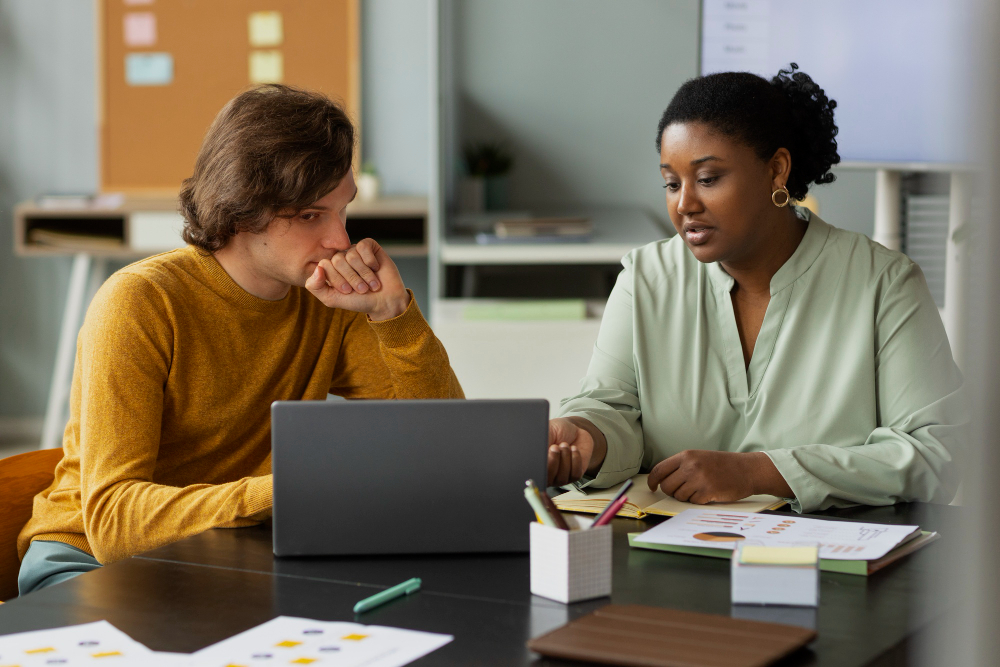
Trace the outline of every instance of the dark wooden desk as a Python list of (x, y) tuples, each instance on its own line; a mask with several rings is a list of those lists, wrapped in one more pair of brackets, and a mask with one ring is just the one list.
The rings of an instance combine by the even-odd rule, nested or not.
[[(424, 579), (421, 593), (389, 604), (360, 617), (359, 622), (454, 634), (455, 641), (418, 662), (427, 665), (466, 665), (569, 664), (545, 661), (524, 649), (526, 640), (610, 602), (636, 603), (781, 621), (802, 620), (803, 614), (765, 608), (735, 609), (730, 606), (728, 560), (628, 549), (625, 533), (649, 528), (650, 522), (617, 519), (614, 524), (614, 596), (567, 606), (530, 596), (528, 556), (508, 555), (275, 559), (272, 555), (270, 526), (211, 531), (106, 567), (0, 606), (0, 634), (105, 619), (154, 650), (191, 652), (281, 614), (328, 620), (355, 620), (350, 608), (360, 599), (412, 576)], [(959, 507), (912, 504), (883, 508), (857, 508), (826, 513), (833, 518), (914, 524), (943, 533), (946, 538), (870, 578), (826, 572), (821, 575), (821, 605), (814, 619), (819, 636), (814, 645), (785, 661), (785, 665), (901, 665), (922, 634), (951, 604), (946, 592), (924, 584), (944, 568), (955, 545), (947, 539), (948, 528), (957, 522)]]

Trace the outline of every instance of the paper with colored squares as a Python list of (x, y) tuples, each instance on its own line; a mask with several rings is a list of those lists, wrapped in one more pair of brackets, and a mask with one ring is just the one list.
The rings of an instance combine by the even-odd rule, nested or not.
[(84, 665), (89, 667), (147, 665), (154, 667), (187, 664), (188, 656), (155, 653), (105, 621), (79, 625), (0, 636), (0, 667), (76, 667)]
[(346, 622), (327, 622), (281, 616), (192, 654), (192, 664), (208, 667), (257, 667), (265, 665), (313, 665), (317, 667), (398, 667), (409, 663), (449, 643), (454, 637), (447, 635), (378, 626), (368, 626)]

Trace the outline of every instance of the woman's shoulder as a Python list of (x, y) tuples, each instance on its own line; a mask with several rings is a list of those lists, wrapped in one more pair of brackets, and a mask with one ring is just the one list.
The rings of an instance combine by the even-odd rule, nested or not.
[(622, 262), (626, 270), (631, 272), (648, 283), (656, 283), (672, 278), (683, 278), (698, 270), (700, 264), (688, 249), (679, 235), (655, 241), (634, 249), (623, 257)]
[(919, 271), (919, 267), (907, 256), (902, 252), (890, 249), (861, 233), (840, 228), (821, 220), (817, 216), (815, 221), (828, 228), (827, 249), (826, 253), (849, 276), (870, 284), (883, 281), (892, 281), (902, 275), (915, 271)]

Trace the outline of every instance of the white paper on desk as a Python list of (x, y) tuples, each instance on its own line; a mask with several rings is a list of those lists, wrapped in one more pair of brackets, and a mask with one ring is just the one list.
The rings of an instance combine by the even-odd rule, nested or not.
[[(86, 624), (0, 636), (0, 665), (15, 665), (26, 667), (60, 665), (64, 667), (74, 667), (82, 665), (93, 667), (109, 664), (125, 666), (140, 665), (185, 664), (172, 657), (170, 662), (164, 663), (159, 656), (106, 621), (100, 621)], [(186, 662), (188, 655), (181, 658)]]
[(707, 509), (691, 509), (683, 512), (636, 537), (636, 542), (732, 550), (736, 541), (769, 546), (819, 545), (820, 558), (839, 560), (872, 560), (880, 558), (898, 545), (919, 534), (919, 527), (825, 520), (798, 516), (785, 516)]
[(192, 654), (192, 664), (207, 667), (223, 667), (235, 664), (246, 666), (284, 664), (308, 664), (320, 666), (334, 665), (340, 667), (401, 667), (443, 646), (453, 640), (453, 636), (378, 626), (368, 626), (347, 622), (326, 622), (300, 618), (281, 616)]

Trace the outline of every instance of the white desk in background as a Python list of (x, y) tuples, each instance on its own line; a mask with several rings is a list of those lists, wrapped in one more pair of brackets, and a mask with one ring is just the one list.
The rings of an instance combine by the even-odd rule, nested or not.
[[(558, 215), (589, 218), (595, 232), (589, 242), (478, 244), (471, 234), (448, 236), (440, 243), (439, 258), (444, 267), (462, 267), (463, 278), (460, 293), (438, 298), (432, 304), (432, 320), (434, 331), (447, 349), (452, 366), (468, 398), (544, 398), (550, 401), (550, 412), (554, 414), (561, 399), (577, 392), (579, 380), (586, 372), (600, 325), (605, 300), (586, 297), (577, 301), (586, 301), (586, 316), (574, 319), (548, 319), (542, 314), (528, 319), (521, 314), (512, 319), (503, 316), (505, 301), (514, 313), (525, 299), (487, 298), (477, 295), (476, 274), (480, 267), (491, 269), (502, 266), (513, 273), (529, 266), (559, 266), (570, 271), (577, 266), (607, 265), (610, 276), (617, 275), (622, 257), (633, 249), (668, 236), (667, 231), (641, 210), (632, 208), (602, 208), (589, 210), (557, 211)], [(498, 319), (485, 319), (480, 315), (496, 305)], [(540, 285), (538, 299), (551, 298)], [(473, 310), (479, 313), (474, 317), (468, 316)]]

